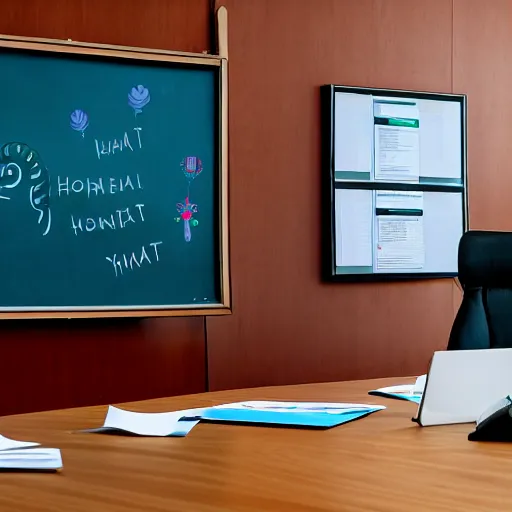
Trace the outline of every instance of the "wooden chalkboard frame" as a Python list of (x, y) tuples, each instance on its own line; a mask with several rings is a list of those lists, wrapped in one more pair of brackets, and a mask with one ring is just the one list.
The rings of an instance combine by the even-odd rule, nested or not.
[(125, 307), (117, 309), (104, 308), (76, 309), (61, 309), (43, 308), (36, 310), (32, 308), (0, 311), (0, 319), (69, 318), (144, 317), (224, 315), (231, 314), (231, 302), (230, 279), (228, 223), (228, 80), (227, 23), (227, 9), (221, 6), (217, 11), (217, 23), (218, 55), (193, 53), (101, 44), (6, 35), (0, 35), (0, 49), (25, 50), (35, 52), (52, 52), (79, 56), (82, 55), (109, 58), (169, 63), (193, 67), (213, 66), (219, 68), (219, 83), (218, 106), (219, 117), (218, 138), (219, 211), (219, 270), (221, 299), (219, 303), (194, 305), (194, 304), (179, 305), (175, 307), (130, 309)]

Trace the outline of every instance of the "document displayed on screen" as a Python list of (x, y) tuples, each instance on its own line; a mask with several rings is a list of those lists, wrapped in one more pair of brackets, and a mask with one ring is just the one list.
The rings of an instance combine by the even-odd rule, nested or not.
[(328, 201), (330, 238), (326, 244), (325, 274), (329, 280), (340, 281), (401, 279), (407, 277), (432, 277), (456, 275), (458, 268), (458, 245), (466, 224), (466, 96), (460, 95), (328, 85), (322, 89), (323, 117), (329, 138), (323, 145), (323, 159), (326, 163), (326, 185), (329, 178), (332, 201)]
[(443, 272), (456, 273), (458, 269), (458, 245), (464, 230), (463, 209), (463, 193), (424, 192), (424, 231), (426, 254), (424, 272)]
[(336, 189), (335, 198), (336, 226), (336, 265), (339, 273), (357, 273), (358, 269), (365, 268), (363, 273), (457, 273), (458, 244), (463, 232), (463, 192), (423, 192), (415, 191)]
[(423, 192), (385, 191), (376, 191), (376, 236), (375, 271), (401, 271), (413, 269), (422, 269), (425, 261), (425, 249), (423, 229)]
[(429, 183), (463, 183), (463, 107), (460, 101), (449, 99), (429, 99), (387, 96), (375, 96), (371, 94), (336, 92), (334, 112), (334, 160), (335, 180), (362, 180), (384, 182)]
[(418, 100), (420, 115), (420, 176), (441, 179), (462, 180), (462, 140), (461, 117), (461, 106), (460, 102), (427, 100)]
[(368, 178), (372, 168), (373, 154), (373, 103), (371, 95), (344, 93), (335, 93), (334, 120), (335, 124), (334, 141), (335, 149), (334, 153), (335, 171), (368, 173)]
[(335, 214), (336, 218), (335, 231), (335, 256), (336, 266), (357, 267), (371, 267), (373, 263), (372, 251), (373, 207), (373, 192), (368, 190), (336, 189), (335, 194)]
[(403, 210), (411, 211), (412, 210), (416, 211), (417, 210), (422, 211), (424, 203), (424, 193), (420, 191), (405, 191), (383, 190), (375, 191), (376, 197), (376, 209)]
[(419, 110), (416, 100), (398, 100), (374, 98), (375, 146), (375, 179), (389, 181), (407, 181), (418, 182), (420, 174), (420, 147)]
[(395, 269), (393, 270), (422, 269), (424, 265), (425, 253), (423, 234), (423, 221), (422, 217), (398, 216), (377, 216), (378, 230), (376, 260), (376, 271)]

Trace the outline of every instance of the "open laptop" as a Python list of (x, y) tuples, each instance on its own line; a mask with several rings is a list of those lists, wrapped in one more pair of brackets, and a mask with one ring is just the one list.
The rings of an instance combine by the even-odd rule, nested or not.
[(512, 393), (512, 349), (485, 349), (435, 352), (431, 362), (417, 416), (412, 420), (423, 426), (475, 422), (486, 409), (494, 403)]

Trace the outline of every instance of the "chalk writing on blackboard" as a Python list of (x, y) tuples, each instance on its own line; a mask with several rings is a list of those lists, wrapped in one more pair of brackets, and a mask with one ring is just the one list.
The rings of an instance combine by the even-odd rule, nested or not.
[[(88, 237), (91, 232), (123, 230), (134, 224), (145, 223), (144, 199), (130, 197), (143, 189), (142, 179), (138, 173), (121, 176), (83, 177), (58, 176), (52, 180), (56, 190), (55, 199), (59, 200), (79, 194), (91, 199), (100, 196), (121, 194), (127, 198), (125, 205), (104, 213), (70, 212), (69, 222), (68, 226), (76, 237)], [(24, 184), (29, 184), (29, 204), (39, 213), (37, 221), (43, 228), (43, 236), (49, 232), (51, 225), (50, 198), (50, 177), (47, 169), (38, 153), (26, 144), (14, 142), (1, 146), (0, 153), (0, 199), (10, 200), (8, 190)], [(105, 256), (105, 260), (110, 264), (114, 276), (121, 276), (128, 272), (160, 261), (160, 247), (164, 242), (158, 241), (145, 242), (131, 252), (121, 252)], [(180, 164), (186, 183), (185, 201), (175, 204), (179, 215), (175, 220), (184, 224), (184, 240), (189, 243), (192, 238), (191, 229), (200, 223), (193, 217), (198, 211), (198, 205), (190, 201), (191, 185), (203, 170), (201, 159), (195, 156), (186, 156)], [(102, 140), (92, 137), (89, 147), (93, 147), (98, 159), (111, 158), (124, 151), (129, 153), (143, 149), (142, 128), (138, 126), (129, 131), (124, 131), (122, 136)], [(150, 91), (141, 85), (132, 88), (128, 95), (128, 104), (137, 116), (150, 101)], [(84, 110), (76, 109), (69, 115), (69, 127), (84, 137), (89, 125), (89, 116)]]
[[(79, 194), (86, 194), (87, 198), (139, 191), (143, 189), (139, 173), (132, 175), (126, 175), (119, 177), (92, 177), (72, 178), (65, 176), (57, 176), (57, 194), (59, 198)], [(145, 222), (144, 209), (144, 203), (135, 201), (134, 203), (100, 215), (91, 215), (74, 213), (70, 213), (70, 226), (75, 236), (86, 236), (91, 232), (121, 230), (131, 225)], [(138, 249), (130, 253), (113, 254), (105, 257), (106, 261), (112, 265), (113, 275), (121, 276), (128, 272), (146, 265), (152, 265), (160, 261), (159, 246), (164, 242), (156, 241), (143, 245)], [(116, 137), (105, 140), (94, 139), (94, 146), (97, 158), (101, 160), (106, 157), (111, 157), (124, 151), (132, 152), (136, 149), (142, 150), (142, 127), (134, 127), (132, 132), (125, 131), (121, 137)], [(132, 88), (128, 96), (128, 104), (134, 111), (136, 117), (150, 101), (149, 90), (141, 85)], [(75, 109), (70, 116), (70, 127), (84, 136), (85, 131), (89, 125), (89, 117), (83, 110)]]
[(57, 186), (58, 196), (68, 196), (74, 193), (78, 194), (82, 193), (87, 194), (88, 197), (102, 195), (115, 194), (129, 190), (134, 191), (138, 189), (142, 190), (143, 188), (139, 173), (132, 175), (127, 175), (120, 177), (110, 177), (93, 179), (88, 177), (83, 179), (76, 179), (72, 180), (68, 177), (57, 176)]
[[(51, 227), (50, 194), (50, 181), (48, 171), (41, 158), (37, 152), (26, 144), (18, 142), (11, 142), (3, 145), (0, 149), (0, 189), (12, 189), (21, 184), (29, 183), (29, 204), (38, 214), (37, 222), (42, 226), (44, 236), (49, 232)], [(9, 196), (2, 196), (2, 199), (10, 199)]]
[(134, 270), (134, 265), (139, 268), (143, 265), (151, 265), (154, 263), (159, 261), (159, 257), (158, 246), (162, 244), (162, 240), (157, 242), (152, 242), (148, 244), (151, 249), (142, 246), (141, 249), (136, 252), (135, 251), (130, 254), (115, 254), (111, 257), (106, 257), (107, 260), (113, 265), (115, 276), (122, 275), (127, 271)]
[[(0, 44), (0, 66), (8, 72), (3, 84), (4, 100), (0, 128), (0, 266), (0, 317), (148, 316), (228, 313), (230, 295), (227, 209), (227, 126), (226, 61), (214, 56), (201, 57), (165, 54), (149, 50), (99, 49), (95, 47), (10, 40)], [(38, 161), (42, 168), (30, 169)], [(2, 153), (7, 146), (9, 158)]]
[[(96, 150), (98, 158), (100, 160), (102, 155), (110, 155), (116, 154), (116, 149), (118, 153), (123, 151), (123, 149), (129, 149), (133, 152), (134, 150), (127, 131), (125, 132), (122, 138), (105, 141), (99, 141), (95, 139)], [(133, 129), (136, 132), (139, 149), (142, 149), (142, 141), (141, 134), (142, 128), (137, 127)]]
[(123, 209), (118, 209), (109, 215), (83, 218), (71, 214), (71, 224), (75, 234), (91, 232), (98, 230), (109, 230), (124, 229), (130, 223), (143, 223), (145, 220), (143, 212), (144, 204), (139, 203)]

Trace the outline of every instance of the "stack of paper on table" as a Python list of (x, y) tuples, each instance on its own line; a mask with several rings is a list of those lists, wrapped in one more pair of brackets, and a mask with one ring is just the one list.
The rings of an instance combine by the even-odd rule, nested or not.
[(0, 435), (0, 470), (33, 470), (42, 471), (40, 470), (53, 471), (58, 470), (62, 468), (62, 457), (59, 449), (49, 448), (35, 448), (40, 443), (18, 441), (7, 438)]
[(385, 406), (361, 404), (341, 403), (293, 402), (270, 401), (249, 401), (244, 402), (225, 404), (205, 409), (201, 418), (203, 420), (219, 422), (252, 423), (323, 428), (329, 428), (361, 418), (379, 410), (385, 409)]
[(409, 385), (400, 385), (381, 388), (369, 391), (369, 395), (386, 397), (395, 399), (412, 401), (419, 404), (421, 401), (426, 381), (426, 375), (422, 375), (416, 379), (416, 383)]
[(172, 436), (185, 437), (198, 422), (204, 409), (194, 409), (162, 413), (141, 413), (123, 410), (113, 406), (109, 406), (103, 427), (87, 430), (84, 432), (101, 433), (111, 433), (128, 434), (142, 436)]

